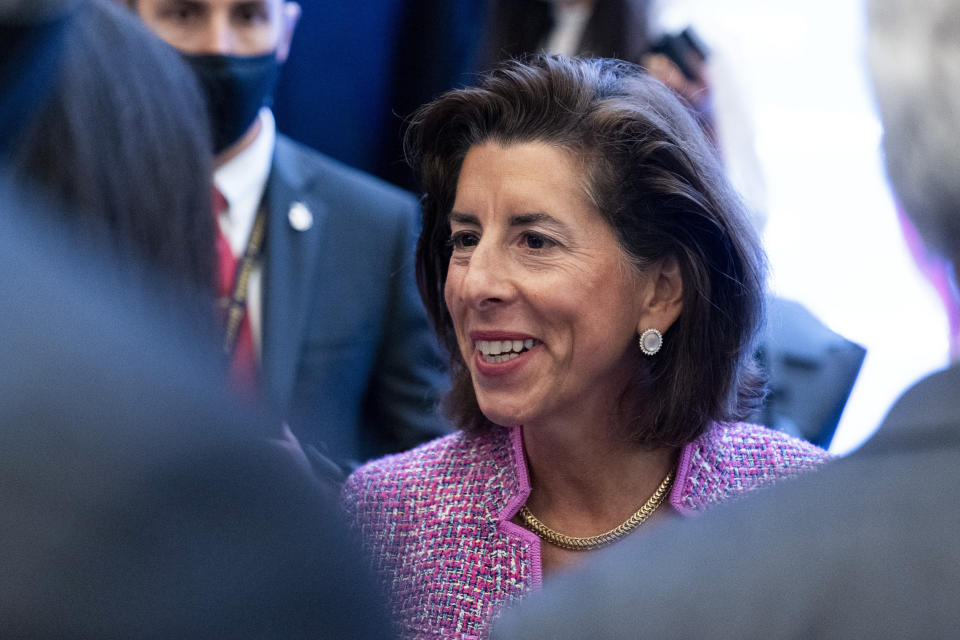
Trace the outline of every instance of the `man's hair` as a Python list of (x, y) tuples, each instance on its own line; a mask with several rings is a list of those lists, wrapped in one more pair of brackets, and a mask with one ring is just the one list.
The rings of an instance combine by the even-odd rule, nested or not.
[(762, 317), (764, 261), (759, 242), (736, 197), (724, 179), (718, 160), (692, 116), (669, 90), (634, 65), (619, 61), (541, 55), (507, 63), (482, 77), (478, 86), (446, 93), (414, 114), (406, 138), (408, 157), (422, 179), (424, 219), (417, 255), (417, 280), (432, 322), (451, 357), (453, 384), (445, 406), (450, 417), (459, 427), (473, 431), (488, 429), (491, 423), (480, 412), (467, 368), (458, 349), (450, 315), (444, 302), (444, 288), (451, 251), (449, 218), (462, 161), (471, 147), (488, 141), (506, 145), (537, 141), (564, 149), (582, 162), (589, 199), (614, 231), (622, 249), (639, 271), (670, 255), (679, 260), (683, 281), (683, 308), (677, 321), (666, 333), (662, 350), (652, 359), (636, 354), (635, 374), (622, 400), (622, 408), (631, 415), (630, 436), (639, 444), (678, 446), (697, 438), (712, 421), (743, 419), (760, 399), (763, 385), (753, 362), (753, 341)]
[(960, 137), (960, 3), (955, 0), (870, 0), (868, 16), (870, 72), (884, 129), (883, 146), (888, 176), (902, 205), (926, 240), (952, 260), (960, 260), (960, 154), (957, 150), (957, 141)]

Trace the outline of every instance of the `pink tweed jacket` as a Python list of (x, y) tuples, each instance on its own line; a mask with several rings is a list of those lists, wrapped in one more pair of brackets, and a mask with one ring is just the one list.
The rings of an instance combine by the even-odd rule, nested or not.
[[(501, 608), (541, 585), (540, 540), (532, 533), (510, 521), (529, 496), (530, 484), (523, 451), (522, 428), (502, 429), (478, 437), (457, 433), (430, 442), (408, 452), (383, 458), (363, 466), (349, 477), (342, 492), (349, 523), (358, 531), (389, 594), (389, 605), (401, 637), (412, 639), (445, 638), (470, 639), (486, 637), (490, 620)], [(810, 444), (753, 424), (718, 425), (683, 449), (669, 503), (681, 515), (691, 515), (714, 504), (819, 465), (828, 459), (826, 452)]]

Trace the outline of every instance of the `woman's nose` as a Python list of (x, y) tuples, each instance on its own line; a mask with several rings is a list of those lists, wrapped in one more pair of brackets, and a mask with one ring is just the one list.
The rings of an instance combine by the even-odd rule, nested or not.
[(484, 245), (482, 240), (471, 255), (460, 280), (460, 296), (469, 303), (478, 306), (484, 306), (496, 303), (502, 303), (511, 300), (516, 293), (508, 258), (493, 245)]

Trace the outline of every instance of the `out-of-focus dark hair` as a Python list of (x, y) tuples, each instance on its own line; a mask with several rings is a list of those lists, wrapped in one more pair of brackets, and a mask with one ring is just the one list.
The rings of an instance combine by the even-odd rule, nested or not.
[(636, 351), (636, 372), (623, 399), (625, 409), (632, 412), (631, 436), (638, 444), (678, 446), (697, 438), (711, 422), (743, 419), (762, 399), (763, 383), (752, 357), (754, 338), (762, 318), (765, 260), (755, 233), (695, 119), (669, 90), (631, 63), (606, 59), (584, 59), (542, 55), (507, 63), (484, 76), (477, 87), (451, 91), (417, 111), (406, 135), (408, 158), (419, 172), (424, 193), (424, 220), (417, 253), (417, 277), (422, 296), (438, 335), (450, 353), (453, 383), (444, 408), (457, 426), (476, 433), (492, 426), (480, 412), (468, 370), (459, 351), (450, 314), (444, 301), (444, 287), (451, 253), (449, 220), (463, 159), (470, 147), (486, 142), (508, 145), (534, 141), (552, 144), (580, 158), (585, 168), (588, 194), (596, 208), (613, 229), (624, 252), (640, 272), (657, 260), (673, 255), (679, 262), (683, 280), (683, 309), (665, 336), (662, 350), (650, 359)]
[(97, 230), (104, 226), (121, 254), (145, 263), (168, 278), (209, 294), (213, 291), (215, 270), (214, 229), (210, 195), (212, 157), (202, 92), (175, 50), (158, 39), (122, 7), (103, 0), (78, 3), (65, 28), (54, 86), (32, 121), (14, 143), (8, 170), (21, 182), (42, 190), (70, 222), (81, 229)]

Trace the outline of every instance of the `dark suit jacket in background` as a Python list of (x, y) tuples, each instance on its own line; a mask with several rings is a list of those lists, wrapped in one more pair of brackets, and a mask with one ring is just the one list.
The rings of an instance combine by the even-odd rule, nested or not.
[(488, 0), (406, 0), (395, 32), (388, 83), (389, 112), (384, 112), (375, 174), (412, 191), (418, 189), (413, 173), (404, 160), (402, 141), (406, 121), (418, 108), (450, 89), (475, 84), (478, 76), (479, 50), (485, 17), (488, 10)]
[(110, 258), (109, 246), (69, 231), (62, 216), (47, 216), (45, 209), (3, 185), (0, 171), (0, 296), (5, 302), (0, 318), (0, 591), (0, 638), (389, 638), (376, 590), (356, 549), (343, 532), (334, 489), (317, 483), (301, 454), (280, 440), (280, 420), (229, 395), (213, 341), (203, 342), (171, 312), (186, 292), (170, 290), (129, 262)]
[[(323, 156), (279, 135), (267, 190), (270, 215), (267, 230), (263, 296), (263, 371), (268, 391), (300, 440), (313, 444), (325, 443), (334, 457), (359, 460), (407, 448), (442, 433), (445, 428), (434, 407), (446, 382), (437, 344), (415, 286), (413, 254), (419, 229), (419, 206), (411, 195)], [(304, 203), (313, 215), (313, 225), (304, 232), (293, 228), (287, 215), (295, 202)]]
[[(480, 63), (481, 69), (489, 69), (505, 59), (539, 51), (554, 25), (553, 10), (550, 3), (542, 0), (490, 0), (490, 13), (484, 39)], [(650, 50), (648, 18), (648, 0), (596, 0), (584, 30), (578, 53), (585, 56), (618, 58), (636, 63)]]
[(805, 307), (797, 302), (775, 297), (768, 297), (766, 322), (761, 336), (758, 357), (769, 376), (769, 392), (762, 407), (750, 420), (807, 440), (825, 449), (829, 446), (866, 354), (864, 348), (831, 330)]
[(412, 175), (403, 158), (401, 141), (404, 119), (418, 107), (450, 88), (471, 80), (488, 0), (370, 0), (350, 3), (302, 2), (303, 13), (277, 88), (274, 110), (279, 130), (321, 152), (408, 189), (415, 190)]
[(556, 640), (588, 638), (954, 638), (960, 628), (960, 514), (960, 366), (922, 380), (896, 403), (879, 431), (861, 450), (814, 473), (679, 526), (664, 527), (657, 535), (627, 539), (581, 572), (547, 583), (545, 591), (506, 616), (494, 637)]
[(317, 0), (301, 1), (302, 12), (292, 44), (289, 58), (282, 68), (273, 108), (280, 131), (305, 144), (352, 166), (372, 172), (376, 167), (378, 145), (389, 110), (388, 97), (394, 36), (406, 0), (366, 0), (362, 2), (325, 2)]

